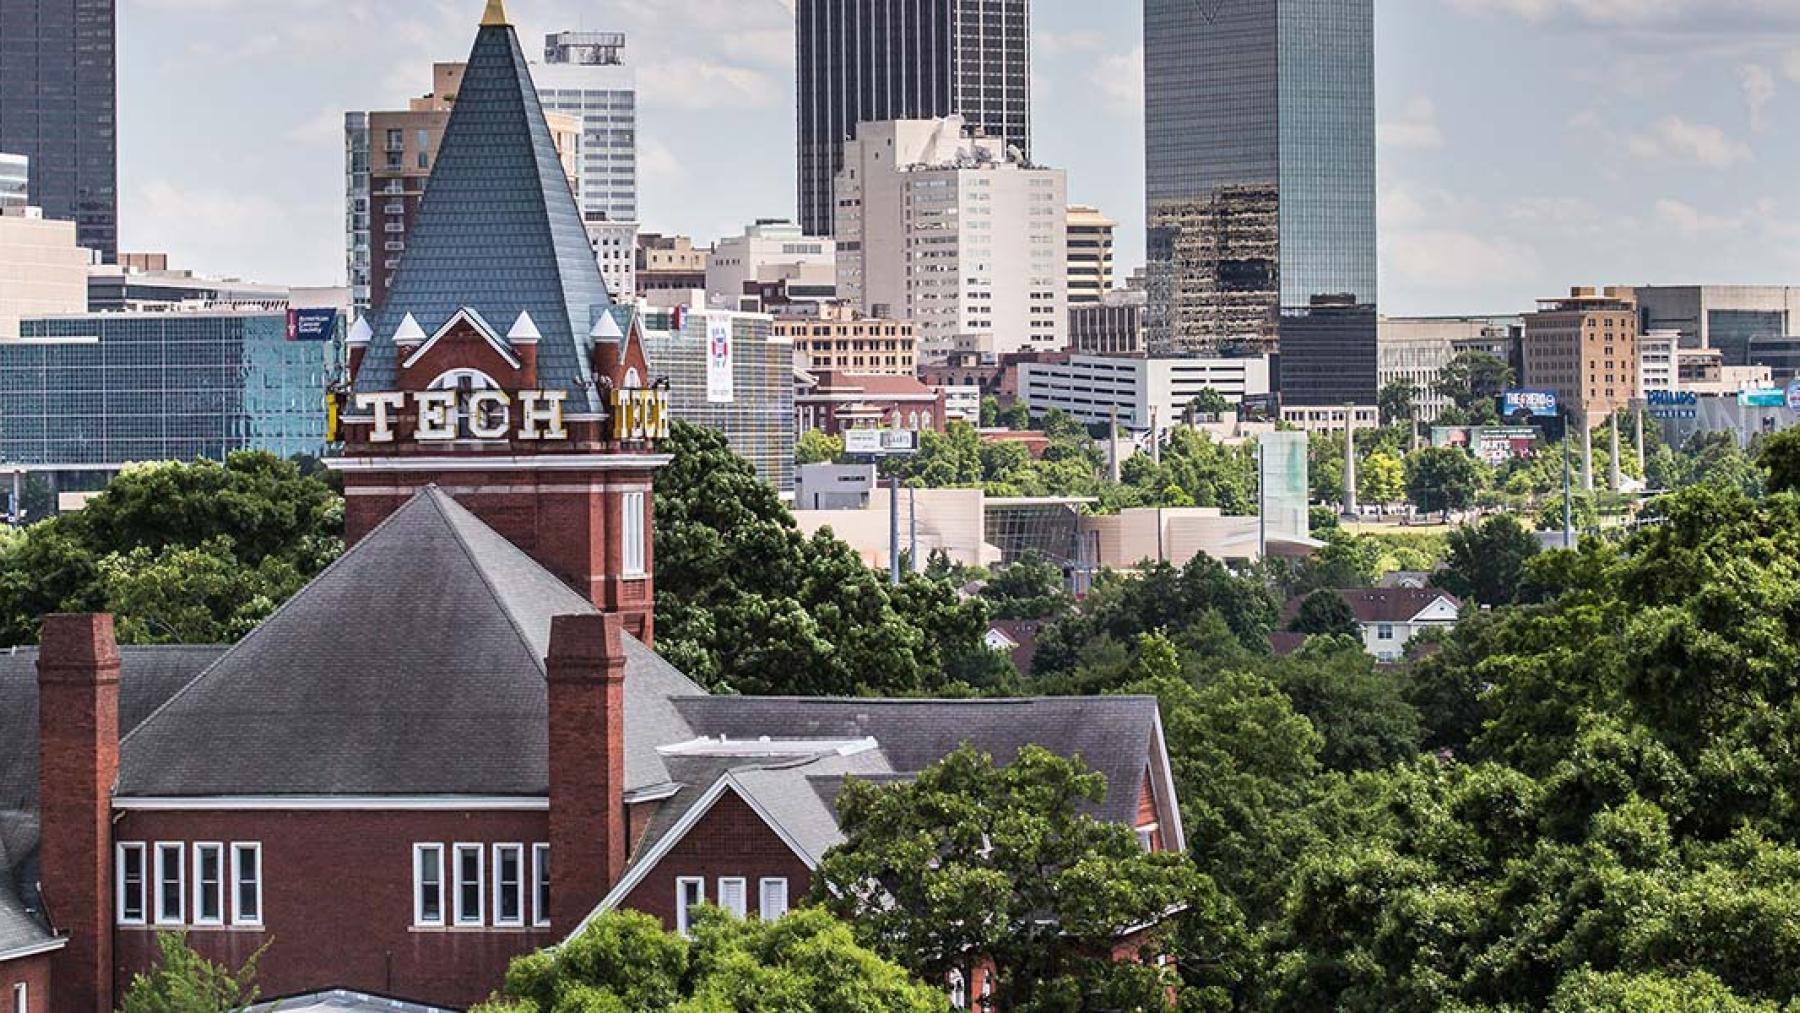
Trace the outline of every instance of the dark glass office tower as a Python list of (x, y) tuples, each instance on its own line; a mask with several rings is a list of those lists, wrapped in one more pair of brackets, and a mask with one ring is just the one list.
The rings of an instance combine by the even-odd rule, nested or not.
[(113, 262), (117, 252), (117, 207), (115, 41), (115, 0), (0, 0), (0, 151), (29, 156), (31, 202), (42, 207), (49, 218), (77, 221), (79, 242)]
[[(1346, 313), (1345, 305), (1372, 307), (1376, 301), (1375, 130), (1373, 59), (1373, 0), (1145, 0), (1146, 146), (1152, 343), (1160, 351), (1217, 353), (1278, 350), (1285, 320), (1307, 320), (1316, 304), (1329, 307), (1330, 325), (1308, 329), (1309, 340), (1329, 332), (1333, 341), (1308, 340), (1291, 351), (1309, 358), (1344, 351), (1341, 363), (1282, 361), (1283, 403), (1343, 403), (1346, 369), (1367, 370), (1367, 395), (1372, 403), (1375, 383), (1373, 313)], [(1331, 390), (1312, 391), (1300, 378), (1337, 376)]]
[(963, 115), (972, 129), (1003, 139), (1028, 157), (1030, 145), (1030, 0), (797, 0), (798, 219), (808, 235), (830, 235), (834, 226), (834, 181), (842, 163), (842, 147), (861, 122)]

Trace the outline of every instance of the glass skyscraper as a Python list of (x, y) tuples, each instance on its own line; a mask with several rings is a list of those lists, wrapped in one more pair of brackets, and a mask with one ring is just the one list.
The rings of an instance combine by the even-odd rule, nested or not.
[[(1145, 0), (1146, 143), (1152, 346), (1159, 352), (1277, 352), (1285, 320), (1305, 319), (1316, 305), (1329, 306), (1335, 330), (1345, 342), (1368, 344), (1346, 359), (1342, 368), (1367, 369), (1368, 399), (1375, 397), (1373, 312), (1366, 328), (1345, 327), (1344, 305), (1372, 307), (1376, 301), (1375, 146), (1372, 0)], [(1343, 394), (1342, 381), (1330, 394), (1287, 386), (1288, 363), (1283, 361), (1283, 404)], [(1306, 363), (1295, 376), (1323, 375), (1333, 370)], [(1307, 356), (1318, 353), (1320, 342), (1308, 342)]]
[(0, 342), (0, 459), (28, 470), (109, 472), (134, 461), (222, 459), (233, 450), (262, 448), (285, 458), (296, 454), (323, 455), (326, 433), (325, 394), (334, 364), (336, 341), (290, 341), (287, 312), (206, 312), (99, 313), (23, 320), (21, 341)]
[(29, 157), (31, 201), (50, 218), (76, 221), (79, 245), (99, 252), (107, 263), (117, 260), (117, 153), (115, 35), (115, 0), (0, 0), (0, 150)]
[(902, 119), (931, 119), (958, 113), (970, 127), (1019, 149), (1025, 159), (1030, 151), (1030, 0), (798, 0), (796, 7), (798, 127), (798, 203), (800, 224), (807, 235), (831, 236), (835, 216), (834, 179), (842, 167), (843, 148), (860, 123)]

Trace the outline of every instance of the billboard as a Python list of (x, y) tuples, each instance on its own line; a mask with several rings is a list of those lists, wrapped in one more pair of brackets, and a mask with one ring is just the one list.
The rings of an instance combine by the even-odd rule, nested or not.
[(1531, 389), (1505, 390), (1501, 396), (1501, 406), (1500, 413), (1503, 418), (1512, 419), (1524, 416), (1539, 418), (1555, 418), (1558, 414), (1558, 396), (1555, 391)]
[(882, 456), (914, 453), (917, 448), (917, 434), (911, 430), (897, 429), (854, 429), (843, 432), (846, 456)]
[(1432, 447), (1462, 449), (1491, 465), (1498, 466), (1509, 460), (1529, 458), (1535, 453), (1537, 444), (1542, 436), (1540, 429), (1529, 426), (1488, 426), (1484, 427), (1433, 427), (1431, 435)]
[(1692, 419), (1697, 416), (1698, 396), (1694, 391), (1650, 390), (1645, 393), (1650, 416), (1660, 419)]
[(334, 308), (290, 308), (287, 312), (287, 330), (286, 337), (287, 341), (324, 342), (334, 339), (337, 327), (338, 310)]
[(706, 314), (707, 365), (707, 403), (712, 404), (727, 404), (734, 402), (733, 371), (733, 344), (732, 319), (729, 314)]
[(1738, 403), (1742, 406), (1749, 407), (1772, 407), (1779, 408), (1788, 406), (1788, 395), (1786, 390), (1781, 389), (1744, 390), (1737, 394)]

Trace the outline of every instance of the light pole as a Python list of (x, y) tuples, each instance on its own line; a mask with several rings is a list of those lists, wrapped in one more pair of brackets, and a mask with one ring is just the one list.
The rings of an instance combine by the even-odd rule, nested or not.
[(1569, 435), (1567, 431), (1568, 417), (1564, 413), (1563, 420), (1563, 546), (1565, 550), (1572, 548), (1572, 498)]

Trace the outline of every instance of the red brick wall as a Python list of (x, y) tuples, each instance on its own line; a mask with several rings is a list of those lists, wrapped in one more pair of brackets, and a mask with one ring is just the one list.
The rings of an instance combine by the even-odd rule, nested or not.
[[(189, 926), (189, 940), (201, 953), (234, 969), (266, 942), (269, 946), (259, 966), (263, 996), (276, 998), (336, 986), (458, 1008), (481, 1001), (498, 987), (511, 957), (558, 941), (550, 929), (532, 929), (531, 844), (547, 840), (546, 812), (130, 812), (124, 813), (114, 829), (119, 842), (258, 842), (262, 843), (263, 930)], [(448, 866), (453, 843), (481, 843), (485, 847), (484, 919), (492, 920), (492, 843), (525, 845), (526, 928), (413, 928), (412, 865), (414, 843), (444, 843)], [(154, 964), (156, 927), (117, 927), (115, 981), (122, 990), (134, 973)], [(453, 912), (453, 878), (446, 883), (446, 911)], [(187, 917), (192, 920), (192, 869), (188, 873)]]
[(706, 900), (716, 904), (718, 877), (743, 877), (746, 881), (747, 911), (753, 914), (758, 910), (760, 878), (786, 877), (790, 906), (799, 906), (811, 888), (812, 871), (735, 792), (727, 789), (714, 806), (627, 896), (622, 906), (657, 916), (667, 928), (675, 928), (676, 880), (681, 877), (703, 877), (706, 881)]
[(51, 954), (39, 954), (10, 961), (0, 961), (0, 1010), (12, 1013), (16, 985), (23, 983), (27, 986), (27, 1013), (49, 1013), (51, 1006)]

